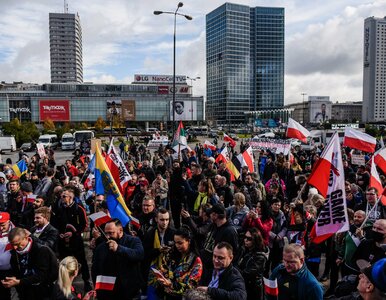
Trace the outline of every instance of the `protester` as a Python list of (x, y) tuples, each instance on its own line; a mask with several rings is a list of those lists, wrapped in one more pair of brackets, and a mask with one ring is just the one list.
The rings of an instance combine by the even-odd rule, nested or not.
[(323, 299), (323, 290), (320, 283), (317, 280), (307, 268), (305, 262), (304, 252), (300, 245), (294, 244), (287, 244), (283, 250), (283, 263), (274, 269), (270, 277), (271, 280), (277, 280), (278, 287), (280, 298), (278, 299), (293, 299), (304, 300), (308, 299), (321, 300)]
[(232, 265), (233, 255), (233, 248), (228, 242), (220, 242), (215, 247), (213, 251), (213, 270), (207, 273), (207, 276), (203, 276), (201, 283), (202, 285), (198, 287), (199, 290), (207, 292), (210, 297), (215, 300), (230, 299), (238, 299), (243, 300), (247, 299), (247, 295), (243, 278), (237, 268)]
[(99, 300), (108, 299), (132, 299), (138, 295), (142, 282), (139, 263), (144, 259), (144, 250), (141, 242), (139, 238), (130, 236), (124, 233), (122, 224), (119, 220), (113, 219), (106, 224), (104, 231), (107, 241), (99, 245), (96, 249), (93, 257), (92, 266), (92, 274), (94, 285), (98, 275), (111, 276), (116, 278), (113, 291), (97, 290), (97, 297)]
[(57, 244), (59, 236), (58, 230), (50, 224), (51, 212), (48, 207), (41, 207), (36, 209), (34, 219), (35, 226), (31, 227), (31, 234), (35, 239), (34, 241), (40, 244), (49, 247), (55, 254), (57, 251)]
[(11, 252), (11, 276), (8, 276), (4, 279), (0, 281), (5, 288), (10, 288), (15, 287), (17, 291), (20, 300), (35, 300), (48, 299), (51, 294), (54, 282), (57, 278), (58, 274), (58, 266), (55, 254), (47, 247), (34, 242), (29, 235), (28, 231), (20, 227), (16, 227), (9, 232), (8, 239), (13, 249)]

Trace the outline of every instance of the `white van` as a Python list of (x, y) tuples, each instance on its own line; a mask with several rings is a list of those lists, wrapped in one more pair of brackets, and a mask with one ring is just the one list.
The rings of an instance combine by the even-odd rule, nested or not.
[(136, 135), (137, 134), (141, 134), (141, 131), (137, 128), (126, 128), (126, 133), (128, 134), (132, 134)]
[(56, 149), (58, 146), (58, 139), (56, 134), (44, 134), (46, 135), (41, 135), (39, 138), (39, 143), (43, 145), (46, 149), (46, 147), (50, 147), (54, 149)]
[(14, 137), (12, 136), (3, 136), (5, 137), (0, 137), (0, 152), (5, 150), (16, 151), (16, 142)]
[(75, 139), (72, 133), (64, 133), (61, 140), (61, 146), (62, 150), (75, 150)]

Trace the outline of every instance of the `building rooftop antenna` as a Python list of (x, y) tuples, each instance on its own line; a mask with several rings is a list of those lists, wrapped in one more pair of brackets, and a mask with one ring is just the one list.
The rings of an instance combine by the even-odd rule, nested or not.
[(68, 4), (66, 0), (64, 0), (64, 13), (68, 13)]

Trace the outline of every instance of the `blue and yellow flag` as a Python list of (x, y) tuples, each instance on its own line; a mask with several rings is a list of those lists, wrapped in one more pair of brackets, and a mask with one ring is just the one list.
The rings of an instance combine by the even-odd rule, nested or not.
[(115, 182), (111, 173), (100, 151), (99, 147), (96, 147), (95, 158), (95, 169), (94, 173), (95, 177), (95, 190), (96, 194), (104, 194), (105, 196), (109, 211), (112, 218), (118, 218), (124, 226), (131, 221), (131, 213), (126, 205), (118, 187)]
[(24, 174), (27, 173), (28, 168), (25, 160), (23, 159), (19, 161), (19, 162), (12, 166), (12, 168), (16, 176), (20, 177)]

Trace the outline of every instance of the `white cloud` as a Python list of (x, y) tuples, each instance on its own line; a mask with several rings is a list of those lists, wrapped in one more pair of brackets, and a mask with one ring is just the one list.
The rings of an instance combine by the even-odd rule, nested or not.
[[(285, 7), (286, 17), (286, 66), (285, 93), (286, 103), (299, 101), (301, 93), (330, 95), (333, 100), (360, 100), (362, 96), (362, 58), (363, 20), (369, 16), (379, 16), (386, 6), (386, 0), (374, 0), (364, 4), (362, 0), (275, 0), (263, 0), (258, 2), (250, 0), (234, 0), (230, 2), (254, 6), (270, 6)], [(172, 74), (173, 15), (153, 15), (153, 10), (174, 10), (177, 3), (166, 0), (153, 1), (149, 0), (137, 1), (117, 0), (69, 1), (69, 12), (79, 12), (83, 30), (83, 43), (84, 77), (86, 81), (114, 83), (124, 83), (131, 82), (133, 73), (149, 73)], [(29, 1), (25, 0), (12, 1), (0, 0), (0, 80), (34, 82), (42, 83), (50, 81), (49, 59), (48, 12), (62, 12), (62, 1), (42, 0)], [(191, 22), (183, 18), (177, 18), (177, 73), (202, 78), (193, 83), (195, 94), (206, 95), (205, 36), (205, 15), (217, 7), (223, 4), (224, 0), (186, 0), (180, 12), (194, 16)]]

